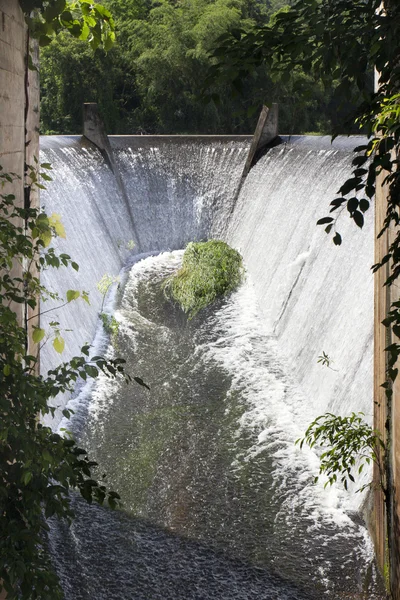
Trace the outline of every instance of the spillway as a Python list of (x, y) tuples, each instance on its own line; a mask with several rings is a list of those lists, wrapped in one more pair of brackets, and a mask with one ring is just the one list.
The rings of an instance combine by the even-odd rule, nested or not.
[[(371, 543), (358, 511), (363, 498), (358, 494), (312, 484), (318, 462), (314, 452), (300, 452), (293, 444), (314, 417), (329, 410), (342, 415), (362, 410), (370, 422), (372, 417), (373, 225), (371, 213), (362, 232), (343, 214), (339, 227), (344, 243), (337, 249), (315, 221), (328, 213), (328, 205), (349, 173), (352, 150), (360, 140), (302, 137), (284, 138), (281, 144), (267, 151), (250, 172), (236, 204), (232, 205), (250, 143), (248, 137), (111, 137), (123, 189), (100, 152), (76, 136), (41, 138), (41, 159), (53, 164), (54, 176), (42, 198), (47, 212), (61, 213), (68, 239), (56, 239), (58, 249), (72, 255), (81, 267), (78, 274), (71, 270), (43, 273), (43, 284), (63, 295), (67, 289), (84, 289), (90, 293), (91, 307), (79, 301), (43, 316), (63, 322), (67, 358), (77, 353), (82, 343), (90, 342), (110, 356), (120, 354), (126, 358), (129, 371), (147, 381), (151, 391), (101, 377), (97, 383), (79, 386), (73, 398), (57, 399), (74, 407), (75, 415), (69, 426), (106, 472), (109, 484), (122, 494), (124, 505), (122, 512), (86, 506), (76, 498), (77, 519), (71, 529), (52, 522), (50, 545), (67, 600), (122, 599), (255, 599), (384, 598), (373, 562)], [(188, 323), (178, 309), (167, 302), (162, 292), (162, 279), (177, 269), (188, 241), (221, 238), (241, 252), (246, 268), (246, 281), (237, 292)], [(103, 300), (95, 285), (105, 273), (119, 278), (106, 299), (105, 310), (119, 321), (119, 333), (112, 346), (97, 317)], [(43, 371), (59, 359), (48, 343), (40, 357)], [(323, 351), (333, 360), (329, 369), (317, 361)]]

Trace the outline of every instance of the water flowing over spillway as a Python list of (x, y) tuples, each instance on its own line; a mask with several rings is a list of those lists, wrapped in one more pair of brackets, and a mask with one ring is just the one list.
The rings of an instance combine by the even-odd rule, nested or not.
[[(325, 139), (294, 138), (268, 151), (252, 169), (235, 207), (231, 205), (249, 146), (249, 139), (209, 138), (113, 138), (112, 143), (124, 185), (122, 192), (100, 152), (74, 138), (44, 138), (41, 151), (56, 173), (43, 199), (48, 212), (62, 213), (68, 240), (58, 242), (80, 265), (80, 275), (45, 273), (45, 284), (63, 294), (68, 288), (89, 290), (92, 304), (88, 311), (77, 301), (58, 317), (66, 329), (67, 355), (72, 356), (85, 341), (93, 340), (99, 350), (126, 358), (128, 371), (145, 379), (151, 391), (101, 377), (95, 385), (82, 386), (72, 402), (76, 413), (68, 426), (107, 474), (107, 483), (122, 495), (124, 506), (119, 512), (88, 506), (76, 498), (77, 518), (71, 528), (52, 522), (49, 544), (68, 600), (121, 599), (255, 599), (384, 598), (372, 562), (372, 547), (358, 511), (360, 495), (312, 484), (319, 464), (314, 451), (300, 452), (294, 443), (314, 417), (328, 410), (341, 414), (362, 410), (370, 420), (372, 409), (372, 295), (373, 229), (370, 215), (365, 230), (359, 233), (344, 214), (340, 228), (345, 243), (336, 249), (316, 223), (349, 173), (351, 150), (358, 142), (339, 140), (333, 147)], [(227, 299), (219, 301), (188, 322), (180, 310), (165, 299), (161, 281), (178, 268), (187, 241), (221, 237), (243, 254), (247, 274), (245, 283)], [(105, 311), (115, 310), (120, 332), (111, 345), (96, 318), (102, 299), (95, 286), (105, 272), (121, 277), (106, 301)], [(48, 343), (41, 360), (45, 370), (56, 360)], [(316, 362), (323, 351), (332, 358), (335, 371)]]

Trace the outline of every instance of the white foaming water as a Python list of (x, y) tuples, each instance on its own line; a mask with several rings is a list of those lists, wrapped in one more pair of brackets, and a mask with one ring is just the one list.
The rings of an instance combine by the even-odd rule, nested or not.
[[(213, 316), (219, 336), (209, 344), (201, 342), (195, 352), (200, 362), (217, 364), (232, 377), (231, 395), (239, 392), (247, 404), (236, 425), (237, 455), (230, 469), (238, 473), (267, 454), (272, 459), (273, 494), (281, 503), (275, 518), (278, 529), (283, 522), (288, 541), (300, 517), (313, 537), (329, 523), (340, 524), (326, 544), (351, 536), (357, 539), (357, 550), (369, 562), (372, 550), (364, 528), (348, 515), (360, 505), (360, 495), (310, 484), (318, 468), (317, 456), (311, 451), (300, 452), (294, 445), (312, 419), (328, 410), (341, 414), (363, 410), (369, 419), (372, 411), (372, 278), (369, 268), (373, 261), (372, 215), (367, 215), (367, 225), (360, 233), (345, 215), (338, 227), (345, 242), (336, 249), (321, 228), (315, 227), (315, 221), (328, 213), (328, 204), (350, 172), (351, 143), (340, 141), (333, 148), (318, 141), (302, 138), (269, 151), (251, 171), (227, 227), (233, 197), (246, 155), (247, 142), (185, 142), (128, 140), (113, 143), (125, 188), (123, 195), (100, 155), (91, 149), (83, 150), (75, 140), (64, 148), (61, 137), (55, 144), (47, 142), (44, 158), (55, 165), (56, 179), (45, 198), (47, 210), (61, 213), (67, 226), (67, 244), (62, 248), (81, 264), (82, 282), (61, 272), (57, 280), (51, 272), (48, 280), (56, 290), (87, 289), (93, 293), (94, 304), (86, 317), (78, 301), (66, 307), (67, 327), (74, 328), (66, 359), (94, 334), (101, 297), (94, 288), (104, 273), (117, 274), (128, 254), (118, 240), (130, 241), (132, 234), (130, 214), (134, 215), (140, 242), (133, 253), (182, 248), (188, 240), (223, 237), (242, 253), (249, 277), (245, 285)], [(74, 402), (84, 422), (88, 405), (90, 417), (102, 427), (115, 406), (118, 385), (102, 376), (93, 391), (88, 385)], [(153, 258), (134, 265), (125, 289), (131, 299), (142, 276), (168, 266), (168, 270), (178, 263), (181, 253)], [(135, 318), (151, 337), (153, 322), (144, 322), (139, 310), (134, 318), (125, 314), (124, 301), (116, 315), (122, 333), (135, 347)], [(324, 368), (316, 359), (326, 351), (335, 370)], [(43, 356), (44, 370), (55, 363), (50, 351)], [(240, 443), (241, 437), (251, 435), (252, 444), (244, 450)], [(329, 580), (329, 569), (325, 560), (321, 579)], [(98, 333), (100, 346), (105, 339)]]
[[(188, 241), (205, 239), (221, 230), (224, 224), (224, 215), (228, 214), (246, 154), (248, 142), (211, 140), (197, 144), (183, 141), (168, 142), (165, 138), (149, 145), (145, 137), (131, 138), (115, 138), (113, 142), (125, 189), (121, 191), (114, 176), (99, 151), (76, 136), (41, 137), (41, 160), (52, 163), (53, 179), (40, 196), (47, 213), (59, 213), (66, 230), (66, 240), (57, 237), (54, 244), (57, 251), (69, 254), (80, 265), (78, 274), (72, 268), (51, 269), (42, 273), (42, 282), (48, 289), (58, 292), (63, 299), (68, 289), (89, 291), (91, 306), (80, 300), (56, 310), (61, 303), (48, 301), (41, 309), (57, 308), (43, 317), (42, 325), (46, 330), (50, 321), (57, 320), (62, 324), (66, 345), (62, 360), (67, 360), (79, 353), (81, 346), (93, 340), (102, 299), (96, 285), (105, 273), (116, 277), (129, 255), (184, 247)], [(49, 341), (41, 351), (41, 368), (44, 373), (61, 361)], [(134, 237), (131, 213), (134, 213), (135, 227), (139, 237), (132, 252), (129, 248)], [(68, 400), (68, 396), (58, 397), (56, 403), (62, 409)], [(61, 411), (57, 410), (55, 424), (61, 419)]]
[[(372, 410), (372, 348), (373, 278), (370, 268), (373, 263), (373, 214), (367, 212), (364, 230), (359, 230), (344, 212), (336, 225), (343, 238), (343, 246), (335, 247), (323, 227), (316, 227), (316, 221), (329, 213), (329, 203), (349, 173), (349, 152), (337, 149), (304, 148), (296, 145), (273, 148), (250, 172), (227, 233), (227, 241), (240, 249), (245, 259), (246, 267), (254, 282), (256, 294), (265, 321), (276, 333), (279, 350), (289, 363), (295, 380), (299, 382), (307, 398), (307, 403), (313, 403), (320, 413), (330, 410), (337, 413), (351, 409), (364, 411), (370, 418)], [(322, 374), (317, 359), (324, 350), (334, 362), (336, 372), (326, 369)]]
[[(137, 328), (146, 329), (150, 337), (154, 329), (160, 330), (160, 326), (155, 325), (150, 321), (144, 318), (137, 309), (137, 289), (145, 273), (147, 277), (159, 275), (161, 269), (165, 268), (166, 264), (171, 269), (177, 268), (181, 261), (183, 251), (177, 251), (173, 253), (162, 253), (156, 256), (138, 260), (131, 268), (124, 288), (124, 296), (120, 307), (112, 313), (117, 321), (120, 334), (129, 340), (130, 347), (134, 352), (137, 346)], [(116, 392), (121, 384), (118, 380), (108, 378), (104, 374), (100, 374), (95, 386), (91, 386), (85, 395), (78, 403), (83, 401), (87, 403), (90, 417), (100, 427), (104, 427), (107, 413), (113, 408)], [(116, 351), (110, 344), (106, 356), (110, 358), (115, 356)], [(127, 370), (131, 371), (133, 365), (127, 365)]]
[[(329, 411), (341, 415), (362, 411), (368, 422), (372, 422), (372, 398), (373, 278), (370, 268), (373, 263), (373, 214), (367, 212), (364, 230), (359, 230), (344, 212), (336, 225), (343, 238), (342, 246), (336, 248), (322, 227), (316, 227), (316, 221), (329, 213), (329, 204), (349, 174), (349, 151), (341, 148), (319, 149), (319, 141), (307, 140), (307, 145), (280, 146), (269, 151), (250, 172), (228, 228), (227, 241), (242, 252), (247, 269), (253, 281), (263, 320), (276, 336), (278, 353), (287, 364), (291, 380), (297, 382), (304, 395), (306, 408), (315, 416)], [(317, 358), (326, 352), (332, 362), (333, 369), (322, 368)], [(363, 497), (353, 493), (349, 498), (349, 508), (356, 509)], [(371, 474), (367, 471), (361, 483), (367, 482)]]
[[(290, 378), (290, 367), (283, 362), (277, 351), (277, 344), (272, 333), (261, 320), (253, 285), (248, 279), (215, 316), (215, 326), (222, 336), (217, 342), (198, 348), (199, 354), (219, 362), (232, 376), (232, 389), (240, 391), (241, 396), (247, 400), (247, 407), (240, 419), (239, 438), (241, 429), (250, 429), (257, 435), (255, 443), (245, 455), (238, 457), (233, 467), (239, 469), (243, 463), (253, 460), (259, 454), (267, 452), (274, 457), (274, 468), (275, 484), (282, 499), (282, 509), (305, 507), (314, 514), (316, 529), (321, 519), (358, 529), (346, 512), (352, 505), (352, 494), (337, 486), (325, 488), (323, 478), (314, 486), (313, 480), (319, 469), (318, 454), (307, 448), (301, 451), (295, 444), (296, 440), (304, 435), (304, 431), (317, 414)], [(371, 559), (371, 545), (365, 554)]]
[[(303, 394), (288, 376), (288, 367), (279, 356), (273, 333), (263, 322), (256, 299), (254, 286), (249, 279), (219, 309), (212, 313), (200, 327), (195, 339), (206, 340), (196, 344), (193, 360), (199, 364), (203, 364), (205, 373), (216, 363), (230, 376), (231, 386), (224, 400), (227, 412), (234, 409), (231, 399), (232, 395), (239, 395), (242, 408), (236, 427), (235, 458), (230, 467), (232, 473), (240, 480), (242, 470), (265, 454), (272, 462), (273, 496), (278, 499), (279, 509), (275, 516), (276, 527), (295, 532), (302, 521), (306, 523), (305, 537), (313, 540), (317, 547), (342, 545), (351, 540), (350, 550), (342, 551), (342, 565), (352, 564), (356, 554), (366, 565), (373, 560), (373, 549), (364, 527), (347, 512), (351, 494), (335, 486), (324, 490), (323, 481), (314, 486), (313, 479), (318, 470), (318, 457), (314, 451), (307, 449), (300, 451), (295, 442), (315, 416), (312, 405), (308, 405)], [(130, 271), (121, 306), (115, 313), (123, 337), (130, 340), (133, 349), (137, 347), (136, 330), (156, 339), (164, 338), (167, 345), (170, 337), (168, 328), (144, 317), (138, 305), (138, 292), (141, 282), (159, 279), (161, 273), (169, 273), (179, 267), (183, 252), (179, 251), (145, 259), (135, 264)], [(119, 401), (119, 383), (101, 376), (91, 394), (89, 409), (89, 422), (98, 432), (107, 428), (108, 416), (114, 409), (114, 403)], [(324, 567), (319, 567), (319, 582), (329, 590), (332, 584), (329, 562), (315, 555), (315, 560), (323, 560)], [(254, 442), (244, 448), (240, 440), (248, 435)], [(334, 527), (336, 531), (327, 538), (326, 527)], [(156, 378), (153, 384), (160, 385)]]

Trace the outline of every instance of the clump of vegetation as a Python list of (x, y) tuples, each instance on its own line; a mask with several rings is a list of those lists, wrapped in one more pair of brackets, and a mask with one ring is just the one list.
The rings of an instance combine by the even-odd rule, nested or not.
[(110, 335), (113, 343), (115, 347), (115, 345), (118, 334), (119, 328), (119, 324), (115, 317), (108, 314), (102, 311), (99, 316), (102, 322), (105, 332)]
[(241, 255), (224, 242), (217, 240), (211, 240), (206, 242), (189, 243), (184, 253), (182, 266), (175, 275), (168, 277), (164, 285), (164, 289), (167, 296), (177, 301), (190, 320), (202, 309), (209, 305), (217, 298), (229, 294), (243, 281), (244, 269)]

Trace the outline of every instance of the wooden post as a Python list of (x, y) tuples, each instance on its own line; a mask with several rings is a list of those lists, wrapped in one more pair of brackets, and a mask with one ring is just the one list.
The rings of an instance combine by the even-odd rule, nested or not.
[[(380, 386), (386, 379), (387, 358), (385, 348), (392, 343), (398, 341), (388, 328), (383, 326), (382, 322), (388, 314), (391, 304), (400, 299), (399, 286), (395, 283), (391, 286), (383, 286), (390, 273), (390, 263), (388, 262), (375, 273), (375, 314), (374, 335), (375, 339), (374, 354), (374, 428), (380, 431), (389, 447), (387, 471), (388, 479), (387, 484), (391, 491), (390, 522), (390, 532), (387, 528), (387, 516), (382, 492), (379, 486), (379, 470), (374, 466), (374, 520), (373, 534), (378, 565), (383, 573), (388, 558), (390, 558), (389, 579), (393, 600), (400, 600), (400, 376), (395, 380), (392, 390), (391, 402), (388, 406), (385, 390)], [(382, 182), (388, 174), (384, 172), (377, 177), (376, 184), (375, 217), (375, 235), (376, 239), (381, 230), (386, 214), (389, 187)], [(380, 262), (386, 253), (399, 230), (392, 225), (375, 243), (375, 263)], [(389, 556), (385, 555), (388, 549)]]
[[(392, 497), (390, 521), (391, 521), (391, 527), (387, 537), (390, 550), (390, 581), (392, 596), (393, 600), (400, 600), (400, 376), (399, 374), (393, 385), (390, 412), (388, 423), (390, 440), (390, 457), (391, 493)], [(400, 297), (399, 285), (396, 281), (389, 289), (390, 299), (389, 297), (390, 304), (399, 301)], [(393, 242), (399, 230), (392, 224), (388, 233), (388, 241), (389, 245)], [(391, 342), (399, 342), (398, 338), (393, 334)], [(399, 360), (395, 366), (399, 369)]]
[[(389, 294), (389, 288), (384, 286), (389, 274), (388, 262), (374, 274), (374, 429), (378, 430), (385, 437), (385, 427), (387, 416), (387, 404), (385, 390), (381, 386), (386, 379), (386, 354), (384, 350), (390, 342), (388, 336), (389, 330), (381, 323), (387, 315), (390, 301)], [(386, 514), (383, 494), (381, 488), (378, 468), (374, 464), (374, 502), (373, 529), (372, 533), (374, 540), (377, 561), (382, 573), (384, 572), (386, 541)], [(376, 182), (375, 217), (375, 265), (388, 253), (388, 234), (387, 230), (378, 240), (377, 237), (382, 228), (386, 213), (387, 188), (383, 184), (384, 175), (380, 174)]]

